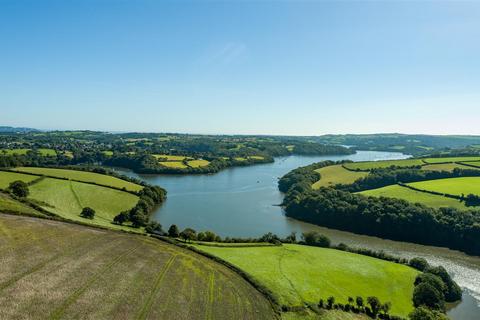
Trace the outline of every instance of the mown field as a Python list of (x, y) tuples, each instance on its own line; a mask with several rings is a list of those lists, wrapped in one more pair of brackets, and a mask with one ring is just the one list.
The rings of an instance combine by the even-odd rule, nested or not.
[(24, 172), (39, 175), (43, 175), (61, 178), (64, 178), (103, 185), (118, 188), (124, 188), (130, 191), (140, 191), (143, 187), (137, 184), (107, 175), (84, 171), (61, 169), (52, 168), (34, 167), (19, 167), (12, 170), (20, 172)]
[(407, 159), (403, 160), (396, 160), (376, 161), (358, 162), (348, 163), (344, 164), (345, 167), (352, 170), (362, 170), (366, 171), (378, 168), (387, 168), (392, 166), (403, 167), (422, 166), (420, 165), (426, 164), (420, 159)]
[(14, 172), (0, 171), (0, 189), (5, 189), (9, 187), (10, 183), (11, 183), (18, 180), (23, 182), (28, 183), (39, 178), (40, 177), (29, 175), (16, 173)]
[(188, 167), (181, 161), (159, 161), (159, 164), (166, 167), (173, 168), (178, 168), (183, 169)]
[(287, 244), (282, 246), (268, 247), (253, 247), (237, 248), (213, 247), (196, 245), (197, 248), (221, 258), (244, 270), (266, 286), (276, 295), (282, 304), (293, 306), (299, 306), (305, 302), (318, 303), (319, 299), (326, 299), (330, 296), (334, 296), (338, 302), (346, 303), (349, 297), (361, 296), (365, 298), (369, 296), (376, 296), (383, 302), (391, 301), (392, 305), (391, 315), (407, 316), (413, 309), (412, 300), (414, 280), (418, 272), (410, 267), (356, 254), (330, 249)]
[(392, 185), (376, 189), (364, 191), (359, 193), (366, 196), (381, 197), (387, 197), (401, 199), (414, 203), (420, 203), (430, 207), (436, 208), (445, 207), (451, 207), (463, 210), (467, 209), (464, 203), (460, 201), (455, 199), (449, 198), (439, 195), (435, 195), (423, 192), (412, 190), (408, 188), (397, 185)]
[(476, 156), (478, 157), (455, 157), (435, 158), (430, 158), (422, 159), (427, 163), (438, 163), (457, 162), (461, 162), (476, 161), (480, 161), (480, 157)]
[[(127, 227), (112, 224), (113, 218), (122, 211), (128, 210), (135, 206), (139, 198), (135, 195), (125, 192), (105, 187), (78, 182), (51, 178), (46, 178), (41, 181), (29, 187), (30, 192), (29, 199), (40, 201), (43, 208), (60, 216), (68, 219), (105, 226), (113, 228), (131, 229)], [(90, 207), (97, 211), (93, 220), (83, 218), (79, 215), (84, 207)]]
[(333, 165), (314, 170), (320, 173), (321, 179), (312, 185), (312, 189), (317, 189), (323, 186), (327, 187), (332, 186), (336, 184), (351, 184), (356, 180), (367, 175), (367, 172), (359, 172), (351, 171), (346, 169), (341, 165)]
[(46, 220), (16, 216), (0, 215), (0, 250), (1, 254), (0, 283), (0, 319), (200, 319), (274, 319), (274, 314), (268, 301), (257, 291), (234, 272), (208, 259), (189, 251), (146, 237), (119, 233)]
[(432, 180), (410, 183), (408, 185), (419, 189), (454, 195), (458, 196), (471, 194), (480, 195), (480, 177), (463, 177), (459, 178), (454, 178), (444, 179)]
[(191, 160), (187, 162), (187, 165), (193, 168), (200, 167), (208, 166), (210, 163), (209, 161), (201, 159), (197, 160)]
[(442, 163), (438, 164), (430, 164), (422, 166), (422, 170), (429, 171), (447, 171), (452, 172), (455, 168), (462, 169), (476, 169), (471, 167), (456, 163)]

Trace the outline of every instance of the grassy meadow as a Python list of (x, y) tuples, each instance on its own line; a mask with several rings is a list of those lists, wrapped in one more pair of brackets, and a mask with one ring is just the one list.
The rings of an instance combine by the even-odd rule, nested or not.
[(159, 161), (159, 164), (166, 167), (171, 168), (176, 168), (183, 169), (188, 167), (181, 161)]
[(454, 178), (444, 179), (432, 180), (410, 183), (407, 185), (420, 189), (442, 193), (456, 195), (458, 196), (471, 194), (480, 195), (480, 177), (461, 177), (459, 178)]
[(30, 175), (12, 172), (2, 171), (0, 171), (0, 189), (5, 189), (9, 187), (10, 183), (14, 182), (15, 181), (22, 181), (26, 183), (28, 183), (39, 178), (40, 177)]
[(422, 166), (422, 170), (427, 171), (447, 171), (452, 172), (455, 168), (462, 169), (476, 169), (471, 167), (456, 163), (441, 163), (437, 164), (430, 164)]
[(346, 169), (341, 165), (333, 165), (314, 170), (320, 173), (321, 179), (312, 185), (312, 189), (317, 189), (324, 186), (326, 187), (335, 185), (336, 184), (351, 184), (356, 180), (365, 176), (369, 174), (366, 172), (359, 172), (351, 171)]
[(0, 250), (2, 258), (0, 273), (0, 319), (40, 319), (258, 319), (274, 319), (275, 315), (268, 301), (257, 291), (233, 271), (195, 253), (147, 237), (132, 235), (46, 220), (17, 216), (0, 215)]
[(207, 166), (211, 163), (210, 162), (206, 160), (199, 159), (197, 160), (191, 160), (187, 162), (187, 165), (190, 167), (194, 168)]
[(345, 168), (352, 170), (359, 170), (366, 171), (379, 168), (388, 168), (392, 166), (403, 167), (407, 167), (420, 166), (425, 163), (420, 159), (406, 159), (404, 160), (394, 160), (378, 161), (356, 162), (343, 164)]
[(376, 296), (383, 302), (391, 301), (392, 305), (391, 314), (405, 316), (414, 309), (411, 301), (414, 285), (414, 280), (418, 272), (410, 267), (356, 254), (330, 249), (287, 244), (282, 246), (231, 248), (225, 247), (195, 246), (199, 249), (219, 257), (233, 264), (242, 269), (269, 288), (277, 297), (281, 304), (293, 306), (303, 305), (304, 302), (317, 303), (321, 297), (324, 301), (330, 296), (334, 296), (338, 302), (346, 303), (349, 297), (361, 296), (365, 298), (369, 296)]
[(455, 199), (449, 198), (439, 195), (435, 195), (423, 192), (412, 190), (408, 188), (397, 185), (392, 185), (376, 189), (364, 191), (359, 193), (366, 196), (381, 197), (385, 197), (401, 199), (414, 203), (420, 203), (430, 207), (436, 208), (445, 207), (451, 207), (462, 210), (468, 209), (467, 208), (464, 203), (460, 201)]
[(43, 216), (43, 214), (32, 208), (27, 205), (13, 199), (8, 195), (3, 193), (0, 193), (0, 212), (16, 213), (34, 215)]
[[(29, 199), (40, 201), (43, 208), (64, 218), (118, 229), (122, 229), (135, 230), (124, 226), (115, 225), (111, 222), (115, 216), (122, 211), (128, 210), (135, 206), (139, 198), (135, 195), (122, 191), (90, 184), (66, 180), (47, 178), (29, 187), (30, 192)], [(83, 218), (79, 215), (84, 207), (91, 207), (97, 212), (93, 220)]]
[(477, 157), (455, 157), (435, 158), (430, 158), (422, 159), (427, 163), (438, 163), (457, 162), (463, 162), (476, 161), (480, 161), (480, 157), (476, 156)]
[(144, 188), (142, 186), (137, 184), (114, 177), (107, 175), (84, 171), (61, 169), (52, 168), (32, 167), (19, 167), (12, 170), (20, 172), (24, 172), (39, 175), (43, 175), (60, 178), (64, 178), (86, 182), (94, 183), (102, 185), (109, 186), (117, 188), (125, 188), (126, 190), (138, 192)]

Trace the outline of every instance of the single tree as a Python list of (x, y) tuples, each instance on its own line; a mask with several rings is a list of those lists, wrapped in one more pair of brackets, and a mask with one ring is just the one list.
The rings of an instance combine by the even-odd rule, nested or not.
[(86, 208), (83, 208), (80, 214), (81, 217), (89, 219), (93, 219), (95, 215), (95, 210), (89, 207), (84, 207)]
[(179, 237), (180, 232), (178, 228), (175, 224), (172, 224), (169, 229), (168, 232), (168, 236), (171, 237), (175, 238)]
[(18, 197), (19, 197), (23, 198), (28, 196), (29, 195), (29, 191), (28, 186), (25, 182), (18, 180), (18, 181), (11, 182), (8, 189), (12, 192), (11, 193)]
[(359, 309), (361, 309), (364, 305), (364, 301), (362, 297), (358, 296), (356, 298), (356, 303)]
[(371, 296), (367, 298), (367, 302), (370, 306), (370, 308), (374, 316), (376, 316), (378, 313), (380, 309), (381, 305), (380, 301), (377, 297), (373, 296)]
[(184, 238), (185, 244), (187, 241), (191, 241), (196, 239), (196, 231), (190, 228), (185, 228), (180, 234), (180, 236), (183, 240)]
[(330, 296), (327, 300), (327, 306), (330, 310), (332, 308), (335, 302), (335, 298), (332, 296)]
[(114, 217), (113, 222), (116, 224), (122, 225), (124, 223), (128, 221), (129, 215), (127, 211), (123, 211)]

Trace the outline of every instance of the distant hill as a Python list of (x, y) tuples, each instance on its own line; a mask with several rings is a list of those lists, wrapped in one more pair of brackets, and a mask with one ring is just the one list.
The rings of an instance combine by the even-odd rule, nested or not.
[(20, 132), (24, 133), (29, 132), (36, 132), (40, 131), (40, 130), (32, 128), (20, 127), (1, 126), (0, 126), (0, 133), (13, 133)]
[(325, 135), (311, 138), (316, 142), (327, 144), (335, 144), (351, 146), (358, 150), (396, 151), (416, 155), (432, 153), (451, 149), (472, 148), (478, 148), (480, 145), (480, 136), (464, 135), (430, 135), (408, 134), (388, 133), (386, 134), (357, 134), (335, 135)]

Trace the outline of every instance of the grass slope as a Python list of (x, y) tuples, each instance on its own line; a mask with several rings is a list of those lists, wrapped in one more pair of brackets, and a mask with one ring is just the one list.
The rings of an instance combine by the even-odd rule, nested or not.
[(11, 183), (18, 180), (28, 183), (34, 180), (38, 179), (38, 177), (36, 176), (29, 175), (12, 172), (0, 171), (0, 189), (5, 189), (9, 187), (10, 183)]
[(423, 159), (425, 162), (430, 163), (438, 163), (457, 162), (461, 162), (476, 161), (480, 161), (480, 157), (476, 156), (478, 157), (456, 157), (436, 158), (431, 158)]
[(120, 188), (124, 188), (130, 191), (140, 191), (143, 187), (137, 184), (107, 175), (84, 171), (61, 169), (51, 168), (29, 167), (19, 167), (14, 169), (15, 171), (24, 172), (40, 175), (44, 175), (81, 181), (86, 182), (90, 182), (113, 187)]
[(369, 170), (379, 168), (387, 168), (392, 166), (403, 167), (421, 166), (425, 163), (420, 159), (407, 159), (405, 160), (394, 160), (378, 161), (358, 162), (348, 163), (344, 165), (347, 168), (353, 170)]
[[(47, 178), (29, 187), (30, 195), (28, 198), (47, 203), (47, 205), (42, 206), (47, 210), (68, 219), (120, 229), (132, 229), (125, 226), (119, 226), (111, 223), (115, 215), (125, 210), (131, 209), (138, 201), (138, 197), (129, 193), (109, 188), (78, 182)], [(93, 220), (82, 218), (79, 215), (83, 207), (92, 207), (97, 212)]]
[(438, 195), (433, 195), (428, 193), (417, 191), (412, 190), (408, 188), (397, 185), (393, 185), (375, 189), (361, 192), (359, 193), (366, 196), (381, 197), (385, 197), (402, 199), (414, 203), (420, 203), (432, 207), (436, 208), (445, 207), (453, 207), (458, 209), (463, 210), (467, 209), (463, 202), (458, 201), (458, 200)]
[(187, 166), (181, 161), (159, 161), (159, 164), (166, 167), (173, 168), (187, 168)]
[(192, 167), (193, 168), (208, 166), (210, 163), (209, 161), (200, 159), (198, 160), (192, 160), (187, 162), (188, 166)]
[(274, 319), (274, 314), (270, 305), (264, 297), (234, 272), (206, 258), (194, 253), (147, 237), (132, 235), (39, 219), (16, 216), (0, 215), (0, 249), (2, 260), (0, 271), (0, 319), (37, 319), (232, 319)]
[(443, 163), (441, 164), (431, 164), (423, 166), (422, 165), (422, 170), (429, 171), (447, 171), (452, 172), (455, 168), (464, 169), (476, 169), (471, 167), (455, 163)]
[(326, 299), (330, 296), (335, 296), (338, 302), (346, 303), (349, 296), (361, 296), (365, 298), (369, 296), (377, 296), (383, 302), (392, 301), (392, 314), (405, 316), (413, 309), (412, 300), (414, 279), (418, 273), (413, 269), (406, 266), (369, 257), (337, 250), (297, 245), (284, 245), (272, 247), (231, 248), (195, 246), (199, 249), (219, 257), (231, 263), (244, 270), (268, 287), (277, 295), (282, 304), (297, 306), (305, 302), (317, 303), (320, 298)]
[(327, 187), (328, 186), (332, 186), (336, 184), (351, 184), (356, 180), (367, 175), (367, 172), (358, 172), (350, 171), (346, 169), (340, 165), (335, 165), (329, 166), (315, 170), (321, 174), (321, 179), (312, 185), (312, 189), (317, 189), (323, 186)]
[(0, 193), (0, 212), (16, 213), (23, 214), (36, 215), (43, 216), (43, 214), (28, 206), (20, 202), (13, 199), (6, 194)]
[(461, 195), (473, 194), (480, 195), (480, 177), (461, 177), (459, 178), (453, 178), (433, 180), (424, 181), (412, 183), (407, 184), (416, 188), (421, 189), (443, 193), (456, 195), (460, 196)]

